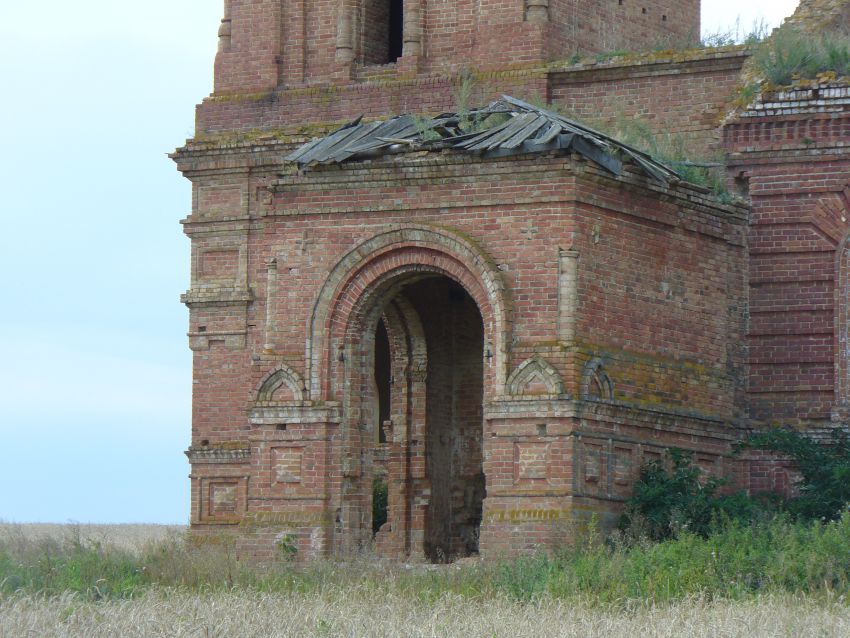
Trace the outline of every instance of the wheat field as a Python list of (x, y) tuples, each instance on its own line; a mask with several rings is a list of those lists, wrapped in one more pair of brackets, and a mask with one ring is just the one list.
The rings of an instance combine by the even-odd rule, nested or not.
[(138, 552), (147, 545), (182, 535), (187, 530), (187, 526), (175, 525), (130, 524), (95, 524), (73, 523), (64, 524), (48, 523), (9, 523), (0, 521), (0, 541), (35, 543), (46, 540), (62, 541), (71, 538), (77, 538), (86, 543), (98, 543), (131, 552)]
[(228, 592), (197, 595), (178, 591), (153, 590), (140, 598), (97, 603), (83, 600), (76, 594), (47, 599), (19, 594), (0, 601), (0, 636), (135, 637), (299, 637), (318, 636), (422, 638), (427, 637), (603, 637), (610, 638), (661, 637), (797, 637), (845, 637), (850, 635), (850, 610), (842, 601), (813, 603), (802, 599), (776, 598), (747, 602), (713, 602), (693, 600), (672, 605), (640, 607), (631, 610), (599, 608), (548, 599), (522, 604), (503, 599), (473, 600), (447, 595), (429, 603), (395, 595), (376, 599), (368, 592), (348, 591), (326, 591), (319, 595), (300, 594), (284, 595), (253, 592)]
[[(560, 599), (545, 595), (523, 603), (502, 594), (467, 596), (421, 588), (396, 589), (393, 567), (376, 567), (376, 579), (344, 578), (346, 571), (359, 572), (363, 566), (327, 565), (330, 569), (343, 571), (343, 578), (326, 580), (312, 590), (263, 592), (247, 587), (224, 588), (173, 588), (154, 584), (131, 597), (95, 597), (69, 592), (52, 596), (23, 592), (0, 594), (0, 637), (190, 637), (194, 638), (343, 636), (348, 637), (462, 637), (467, 638), (596, 637), (614, 638), (659, 637), (850, 637), (850, 604), (841, 596), (825, 594), (815, 595), (771, 594), (734, 601), (695, 596), (673, 603), (655, 604), (635, 602), (608, 604), (578, 598)], [(181, 542), (185, 528), (141, 525), (24, 525), (0, 524), (0, 541), (9, 546), (72, 538), (84, 544), (101, 543), (138, 553), (163, 540)], [(458, 570), (460, 566), (408, 566), (413, 570)]]

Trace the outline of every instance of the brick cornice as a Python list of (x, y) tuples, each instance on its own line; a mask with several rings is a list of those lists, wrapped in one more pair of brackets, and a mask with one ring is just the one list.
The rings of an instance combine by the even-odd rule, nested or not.
[(219, 464), (248, 463), (250, 460), (250, 449), (248, 446), (236, 448), (196, 447), (193, 446), (184, 452), (192, 464)]
[(602, 62), (581, 62), (574, 64), (554, 63), (550, 65), (549, 80), (566, 84), (591, 82), (596, 83), (615, 80), (653, 76), (691, 74), (722, 69), (739, 70), (752, 54), (752, 49), (745, 46), (736, 46), (717, 49), (696, 49), (673, 52), (667, 51), (629, 55)]
[(181, 302), (188, 306), (212, 304), (247, 304), (254, 300), (254, 296), (251, 290), (247, 288), (229, 287), (217, 287), (213, 288), (208, 287), (204, 288), (197, 288), (191, 289), (182, 294), (180, 298)]

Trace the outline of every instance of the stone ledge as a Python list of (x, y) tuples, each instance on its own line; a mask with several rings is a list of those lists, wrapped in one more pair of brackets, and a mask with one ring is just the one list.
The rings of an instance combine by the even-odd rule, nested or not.
[(257, 426), (296, 423), (302, 424), (309, 423), (340, 423), (341, 417), (339, 406), (335, 404), (329, 404), (318, 406), (308, 401), (300, 404), (282, 405), (263, 405), (253, 408), (250, 412), (249, 417), (252, 425)]
[(241, 288), (218, 287), (214, 288), (202, 288), (191, 289), (180, 295), (180, 301), (187, 306), (209, 304), (247, 304), (255, 299), (251, 290), (246, 288)]
[[(594, 57), (580, 60), (574, 63), (568, 62), (555, 62), (548, 65), (548, 70), (551, 74), (568, 75), (576, 75), (607, 71), (615, 71), (648, 74), (654, 73), (647, 67), (661, 67), (667, 65), (680, 66), (680, 65), (733, 60), (735, 65), (742, 65), (737, 60), (750, 57), (753, 51), (751, 47), (744, 45), (733, 45), (727, 47), (641, 52), (629, 53), (600, 60)], [(676, 69), (675, 73), (681, 73), (681, 69)]]
[(248, 463), (250, 460), (250, 448), (246, 447), (230, 449), (201, 447), (191, 447), (184, 452), (192, 464), (200, 464)]
[[(745, 122), (753, 118), (759, 118), (794, 115), (831, 114), (850, 111), (850, 84), (842, 80), (832, 83), (802, 83), (796, 86), (766, 91), (753, 103), (745, 107), (736, 117)], [(729, 123), (737, 123), (733, 120)]]

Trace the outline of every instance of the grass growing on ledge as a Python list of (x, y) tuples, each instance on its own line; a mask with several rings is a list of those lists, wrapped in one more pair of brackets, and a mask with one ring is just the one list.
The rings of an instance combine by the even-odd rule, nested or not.
[(687, 182), (710, 189), (720, 203), (728, 203), (733, 199), (726, 186), (726, 172), (724, 160), (722, 155), (712, 158), (697, 157), (691, 153), (688, 142), (683, 135), (675, 133), (655, 133), (647, 122), (637, 117), (620, 116), (612, 123), (605, 126), (609, 135), (627, 144), (647, 153), (660, 162), (672, 168)]
[(727, 204), (734, 200), (726, 185), (725, 157), (721, 154), (708, 158), (695, 155), (690, 151), (688, 140), (682, 134), (655, 132), (646, 120), (637, 116), (627, 116), (621, 113), (611, 120), (593, 119), (578, 116), (557, 103), (547, 103), (533, 94), (522, 99), (538, 107), (552, 111), (591, 128), (645, 153), (676, 171), (684, 181), (709, 189), (720, 203)]
[(753, 57), (753, 62), (768, 83), (775, 86), (786, 86), (799, 79), (814, 79), (823, 74), (833, 74), (837, 77), (850, 76), (850, 33), (846, 30), (836, 30), (815, 34), (805, 33), (791, 26), (786, 25), (776, 31), (772, 37), (759, 46)]

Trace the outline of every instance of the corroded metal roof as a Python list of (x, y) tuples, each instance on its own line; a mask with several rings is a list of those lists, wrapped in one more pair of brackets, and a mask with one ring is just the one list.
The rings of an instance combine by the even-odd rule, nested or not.
[(297, 162), (300, 167), (316, 164), (329, 164), (415, 150), (453, 150), (488, 157), (498, 157), (556, 150), (573, 151), (593, 161), (616, 176), (623, 172), (623, 161), (631, 162), (648, 177), (663, 184), (680, 179), (677, 173), (645, 153), (556, 113), (508, 96), (503, 97), (485, 108), (471, 110), (466, 113), (446, 113), (431, 119), (405, 115), (363, 124), (359, 118), (326, 136), (307, 143), (286, 157), (286, 161)]

